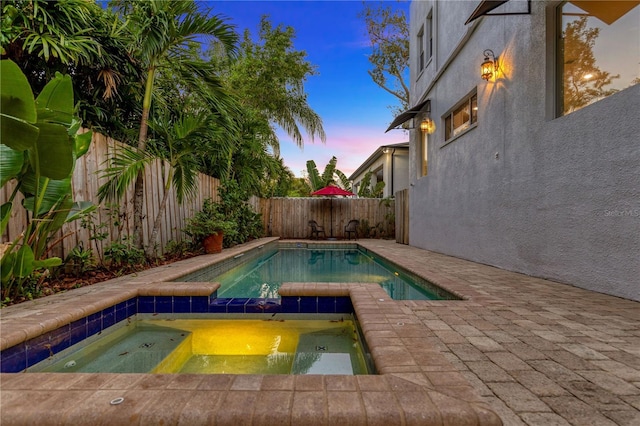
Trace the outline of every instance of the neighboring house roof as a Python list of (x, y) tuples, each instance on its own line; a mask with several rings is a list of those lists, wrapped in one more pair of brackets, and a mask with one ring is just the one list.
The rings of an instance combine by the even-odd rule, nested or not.
[(355, 170), (349, 178), (349, 180), (353, 180), (359, 176), (367, 171), (383, 154), (385, 149), (396, 149), (409, 150), (409, 142), (405, 142), (401, 143), (388, 145), (383, 145), (376, 149), (372, 155), (360, 166)]

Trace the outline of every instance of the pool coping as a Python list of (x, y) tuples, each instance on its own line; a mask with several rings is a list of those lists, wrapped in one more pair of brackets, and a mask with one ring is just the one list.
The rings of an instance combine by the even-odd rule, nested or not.
[[(409, 307), (390, 298), (379, 285), (344, 283), (286, 283), (279, 291), (284, 296), (349, 296), (379, 375), (347, 376), (192, 375), (112, 374), (3, 373), (0, 377), (2, 419), (9, 424), (21, 424), (33, 421), (50, 424), (117, 422), (153, 424), (163, 421), (168, 424), (298, 424), (325, 424), (330, 422), (362, 424), (413, 424), (500, 425), (501, 421), (469, 383), (445, 357)], [(220, 255), (201, 256), (133, 277), (124, 277), (111, 283), (92, 286), (90, 290), (77, 289), (57, 297), (53, 296), (18, 308), (9, 307), (2, 310), (0, 343), (4, 349), (21, 338), (27, 339), (71, 321), (78, 315), (87, 315), (134, 295), (172, 295), (210, 291), (216, 284), (165, 282), (171, 279), (279, 239), (266, 238), (227, 250)], [(446, 303), (465, 303), (474, 298), (482, 298), (483, 294), (464, 294), (465, 300)], [(109, 402), (118, 397), (124, 397), (124, 403), (112, 407)], [(447, 290), (458, 291), (454, 283), (444, 282)]]

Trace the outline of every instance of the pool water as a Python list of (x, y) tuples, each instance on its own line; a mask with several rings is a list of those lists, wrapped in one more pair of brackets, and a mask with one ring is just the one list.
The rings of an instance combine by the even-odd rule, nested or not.
[(370, 370), (354, 323), (349, 317), (337, 316), (331, 319), (186, 319), (139, 320), (121, 328), (79, 349), (72, 348), (59, 357), (34, 366), (30, 371), (64, 372), (157, 373), (241, 374), (369, 374)]
[(412, 277), (382, 260), (357, 249), (281, 249), (269, 252), (262, 257), (246, 262), (220, 274), (208, 276), (206, 280), (222, 284), (217, 294), (219, 298), (279, 298), (278, 289), (284, 282), (346, 282), (379, 283), (394, 300), (436, 300), (441, 298), (425, 286), (421, 285), (418, 277)]

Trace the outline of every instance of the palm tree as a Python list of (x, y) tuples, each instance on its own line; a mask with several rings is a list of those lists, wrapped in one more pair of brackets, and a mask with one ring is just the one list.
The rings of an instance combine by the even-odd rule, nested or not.
[[(283, 129), (299, 147), (303, 147), (304, 139), (300, 128), (304, 129), (312, 140), (317, 136), (323, 143), (326, 137), (320, 116), (309, 106), (304, 88), (304, 83), (308, 77), (316, 74), (314, 66), (305, 60), (306, 52), (294, 50), (293, 40), (295, 36), (293, 27), (272, 26), (267, 17), (262, 17), (260, 24), (258, 42), (254, 42), (249, 32), (245, 32), (240, 48), (239, 59), (230, 66), (227, 82), (238, 96), (243, 106), (254, 110), (275, 125)], [(273, 135), (271, 139), (276, 141), (275, 129), (271, 127)], [(273, 145), (274, 153), (278, 154), (278, 147)]]
[[(205, 80), (210, 91), (223, 96), (222, 83), (203, 69), (203, 62), (180, 60), (188, 51), (188, 44), (201, 39), (214, 39), (230, 57), (235, 56), (238, 37), (233, 26), (227, 24), (223, 17), (200, 11), (193, 0), (176, 1), (164, 0), (117, 0), (113, 4), (123, 13), (130, 28), (131, 40), (131, 56), (137, 60), (145, 71), (143, 84), (145, 88), (140, 121), (137, 148), (139, 153), (145, 152), (147, 143), (148, 122), (154, 91), (154, 81), (158, 71), (162, 68), (170, 69), (183, 77), (186, 84), (190, 84), (199, 79)], [(144, 192), (144, 178), (140, 169), (135, 180), (134, 199), (134, 244), (141, 249), (143, 244), (142, 231), (142, 212)]]
[(155, 245), (171, 188), (175, 188), (176, 196), (178, 203), (182, 203), (186, 200), (191, 199), (196, 194), (197, 186), (198, 165), (195, 150), (202, 140), (211, 139), (211, 132), (215, 130), (215, 126), (212, 122), (212, 118), (209, 114), (192, 115), (179, 115), (173, 119), (168, 113), (150, 120), (149, 124), (154, 134), (154, 138), (148, 140), (147, 151), (141, 151), (131, 147), (127, 147), (117, 152), (110, 167), (102, 174), (109, 179), (99, 190), (100, 201), (105, 199), (112, 200), (121, 198), (129, 186), (145, 168), (159, 158), (164, 159), (168, 164), (164, 188), (161, 201), (147, 246), (146, 255), (150, 258), (155, 256)]

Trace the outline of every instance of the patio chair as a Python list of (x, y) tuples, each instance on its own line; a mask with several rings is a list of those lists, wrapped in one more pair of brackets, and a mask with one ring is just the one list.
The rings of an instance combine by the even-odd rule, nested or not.
[(326, 239), (326, 234), (323, 226), (318, 225), (316, 221), (314, 220), (310, 220), (309, 219), (308, 224), (311, 228), (311, 232), (310, 239), (314, 239), (313, 238), (315, 234), (316, 239), (319, 239), (319, 234), (322, 233)]
[(351, 235), (353, 233), (356, 241), (358, 237), (358, 232), (357, 230), (359, 226), (359, 220), (350, 220), (346, 226), (345, 227), (345, 234), (348, 238), (350, 241)]

